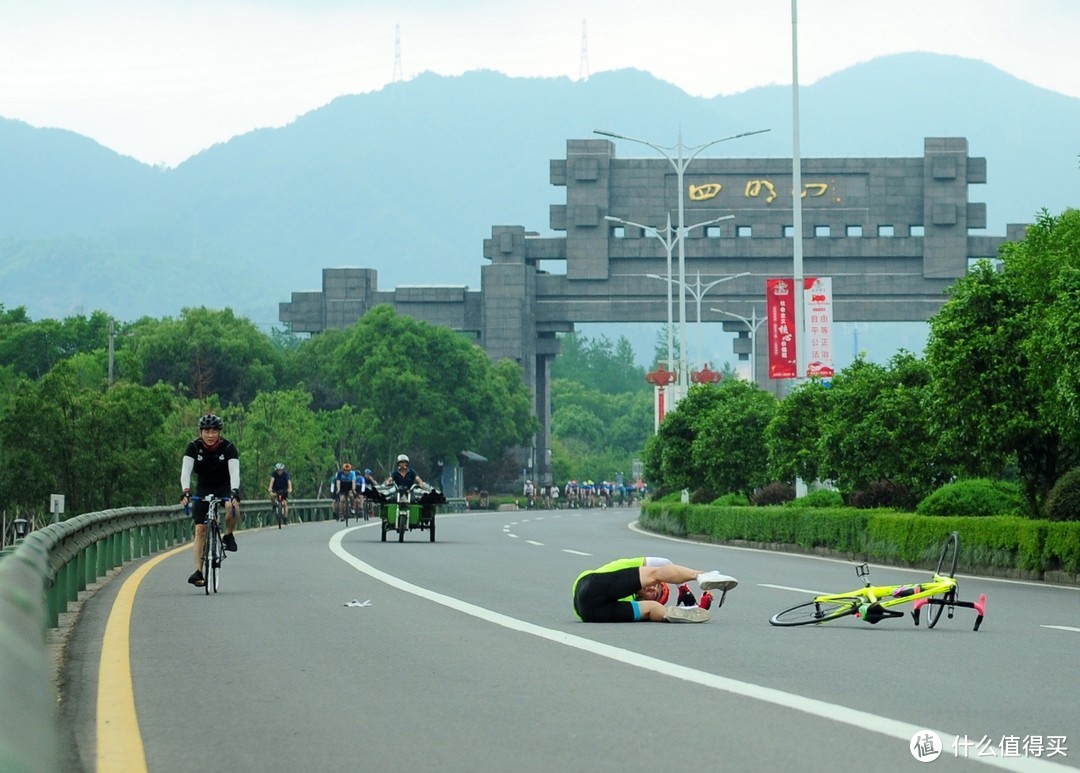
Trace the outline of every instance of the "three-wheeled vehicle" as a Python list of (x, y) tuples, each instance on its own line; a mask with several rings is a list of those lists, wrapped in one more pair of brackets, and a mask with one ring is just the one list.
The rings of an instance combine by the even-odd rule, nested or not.
[(405, 533), (415, 529), (428, 530), (431, 543), (435, 541), (435, 523), (436, 505), (446, 503), (446, 498), (439, 489), (427, 488), (416, 485), (410, 487), (391, 484), (373, 487), (381, 500), (379, 511), (381, 519), (381, 541), (387, 541), (387, 532), (392, 530), (397, 532), (399, 542), (403, 542)]

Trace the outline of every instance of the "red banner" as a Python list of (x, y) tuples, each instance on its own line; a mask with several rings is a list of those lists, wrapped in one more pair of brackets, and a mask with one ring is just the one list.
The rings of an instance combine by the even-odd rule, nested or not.
[(795, 301), (794, 285), (790, 278), (772, 278), (766, 280), (766, 305), (768, 340), (768, 378), (773, 379), (790, 379), (796, 377), (796, 349), (794, 305)]

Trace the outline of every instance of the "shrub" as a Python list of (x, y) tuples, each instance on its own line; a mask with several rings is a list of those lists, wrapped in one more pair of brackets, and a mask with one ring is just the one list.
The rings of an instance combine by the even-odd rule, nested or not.
[(773, 482), (756, 491), (752, 499), (752, 505), (759, 506), (779, 505), (795, 499), (795, 488), (790, 484), (779, 482)]
[(787, 502), (786, 505), (793, 506), (823, 508), (838, 508), (844, 506), (843, 496), (840, 492), (826, 489), (819, 489), (809, 493), (804, 497)]
[(918, 514), (932, 516), (973, 516), (1018, 515), (1024, 511), (1024, 500), (1020, 487), (1014, 483), (990, 479), (978, 478), (957, 481), (943, 486), (930, 494), (915, 508)]
[(745, 494), (734, 492), (725, 494), (713, 500), (710, 504), (716, 506), (748, 506), (751, 504), (749, 499)]
[(1060, 477), (1049, 492), (1045, 505), (1045, 510), (1047, 518), (1054, 521), (1065, 521), (1080, 520), (1080, 468), (1073, 468)]
[(708, 504), (716, 498), (716, 493), (709, 489), (704, 488), (700, 489), (691, 490), (690, 497), (690, 504)]
[(888, 480), (880, 480), (871, 483), (867, 489), (854, 492), (851, 496), (850, 506), (861, 509), (884, 508), (894, 508), (899, 510), (912, 511), (918, 502), (908, 487), (902, 484), (896, 484)]

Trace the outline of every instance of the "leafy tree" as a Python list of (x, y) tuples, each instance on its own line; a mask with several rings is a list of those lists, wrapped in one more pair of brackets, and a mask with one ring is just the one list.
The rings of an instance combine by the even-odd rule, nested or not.
[(718, 389), (701, 386), (691, 389), (686, 397), (679, 402), (675, 410), (667, 413), (657, 432), (647, 442), (644, 457), (644, 474), (657, 496), (684, 489), (694, 489), (700, 485), (703, 477), (702, 472), (694, 464), (694, 442), (713, 408), (722, 401)]
[(37, 322), (30, 321), (23, 306), (6, 312), (0, 305), (0, 365), (11, 365), (18, 373), (34, 378), (41, 378), (56, 364), (79, 353), (88, 353), (97, 350), (103, 351), (107, 347), (109, 318), (104, 312), (97, 311), (87, 318), (75, 316), (59, 321), (48, 319)]
[(326, 473), (335, 466), (335, 456), (318, 416), (310, 410), (311, 394), (301, 389), (280, 391), (260, 392), (246, 409), (245, 433), (242, 446), (238, 446), (247, 496), (261, 496), (266, 487), (275, 464), (281, 462), (289, 469), (296, 496), (315, 497), (321, 484), (329, 477)]
[(645, 368), (635, 365), (633, 347), (625, 337), (620, 337), (616, 343), (602, 335), (597, 339), (592, 340), (575, 332), (559, 336), (560, 352), (552, 364), (552, 378), (578, 382), (586, 388), (606, 394), (616, 394), (647, 391), (649, 387), (645, 380)]
[(142, 367), (142, 384), (162, 382), (182, 390), (197, 400), (205, 400), (216, 394), (224, 404), (246, 404), (261, 390), (274, 388), (281, 365), (281, 356), (270, 340), (247, 319), (235, 317), (231, 309), (213, 310), (202, 307), (184, 309), (179, 319), (166, 318), (160, 321), (144, 319), (127, 331), (136, 338), (136, 347)]
[(69, 363), (61, 363), (39, 381), (22, 380), (11, 398), (0, 433), (5, 463), (0, 473), (0, 496), (7, 502), (33, 509), (46, 505), (49, 493), (65, 493), (68, 512), (85, 512), (104, 508), (161, 502), (159, 482), (164, 472), (174, 467), (178, 476), (178, 454), (172, 434), (166, 431), (163, 419), (174, 413), (174, 402), (169, 390), (163, 387), (145, 388), (123, 383), (110, 389), (80, 386), (75, 368)]
[(1063, 353), (1075, 350), (1080, 343), (1080, 324), (1076, 305), (1080, 264), (1080, 212), (1070, 209), (1056, 219), (1043, 212), (1022, 241), (1002, 246), (1003, 271), (997, 271), (987, 262), (980, 263), (954, 286), (950, 299), (932, 321), (926, 356), (935, 382), (931, 430), (939, 432), (959, 471), (967, 477), (1000, 477), (1014, 459), (1031, 513), (1040, 514), (1047, 493), (1060, 474), (1078, 463), (1075, 387), (1080, 386), (1080, 372)]
[(917, 500), (948, 478), (948, 471), (940, 461), (936, 442), (930, 430), (929, 373), (926, 363), (908, 352), (901, 351), (891, 359), (887, 367), (868, 362), (860, 358), (833, 379), (830, 398), (831, 409), (821, 428), (821, 477), (835, 481), (842, 491), (854, 491), (867, 488), (876, 481), (887, 481), (910, 490)]
[(482, 349), (451, 331), (396, 314), (389, 305), (373, 308), (350, 330), (344, 344), (335, 351), (332, 369), (338, 391), (352, 404), (357, 406), (368, 436), (386, 462), (399, 452), (426, 457), (432, 462), (455, 458), (460, 450), (471, 450), (493, 459), (508, 447), (526, 444), (538, 426), (531, 412), (532, 397), (516, 365), (507, 361), (492, 364)]
[(709, 502), (719, 494), (742, 493), (749, 497), (756, 489), (768, 483), (768, 454), (764, 432), (777, 411), (777, 401), (773, 395), (745, 381), (733, 380), (711, 387), (697, 387), (691, 391), (710, 390), (717, 398), (706, 415), (701, 417), (696, 436), (691, 445), (693, 469), (697, 478), (696, 488), (704, 489)]
[(832, 390), (824, 386), (819, 380), (814, 379), (802, 383), (790, 392), (777, 406), (776, 412), (765, 431), (766, 446), (768, 450), (770, 480), (792, 483), (797, 479), (812, 481), (822, 477), (820, 466), (822, 455), (820, 446), (822, 429), (827, 422), (831, 409)]

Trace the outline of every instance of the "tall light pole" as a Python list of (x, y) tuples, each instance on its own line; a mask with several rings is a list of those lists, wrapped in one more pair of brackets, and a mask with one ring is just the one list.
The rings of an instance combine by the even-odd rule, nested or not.
[(795, 326), (796, 360), (796, 382), (806, 377), (806, 340), (804, 332), (805, 323), (803, 267), (802, 198), (799, 117), (799, 96), (797, 36), (797, 0), (791, 0), (792, 57), (793, 150), (792, 154), (793, 238), (793, 280), (795, 287), (793, 322)]
[[(696, 360), (700, 362), (701, 358), (701, 350), (700, 338), (701, 328), (701, 303), (704, 296), (708, 291), (718, 284), (749, 275), (751, 272), (742, 272), (738, 274), (722, 277), (703, 286), (701, 282), (700, 272), (697, 272), (696, 281), (693, 285), (680, 283), (682, 289), (688, 292), (694, 297), (696, 304)], [(649, 278), (666, 279), (657, 275), (648, 274)], [(679, 280), (668, 279), (670, 284)]]
[[(672, 257), (676, 239), (671, 223), (670, 213), (668, 213), (666, 226), (663, 231), (658, 228), (637, 223), (612, 216), (605, 216), (605, 220), (628, 226), (638, 227), (657, 238), (665, 248), (666, 258), (667, 276), (671, 278), (672, 268)], [(673, 360), (673, 297), (672, 284), (669, 283), (667, 297), (667, 367), (673, 370), (677, 367)]]
[(763, 316), (759, 320), (756, 315), (756, 306), (752, 306), (752, 313), (749, 319), (738, 314), (715, 308), (710, 310), (736, 318), (746, 324), (750, 332), (751, 346), (751, 383), (757, 385), (756, 370), (757, 369), (756, 344), (757, 328), (766, 321), (767, 317)]
[[(718, 139), (696, 146), (685, 146), (682, 141), (680, 128), (677, 144), (673, 146), (661, 146), (646, 140), (617, 134), (609, 131), (594, 130), (594, 133), (607, 137), (635, 142), (651, 147), (665, 157), (675, 170), (679, 194), (678, 199), (678, 218), (677, 237), (679, 258), (680, 310), (680, 366), (678, 370), (678, 382), (681, 393), (685, 393), (687, 386), (687, 374), (683, 361), (685, 357), (686, 345), (685, 337), (686, 315), (685, 237), (685, 198), (684, 173), (691, 162), (705, 149), (719, 143), (769, 131), (765, 129), (742, 133)], [(688, 157), (684, 155), (684, 151), (692, 151)], [(672, 156), (671, 151), (675, 151), (676, 155)]]

